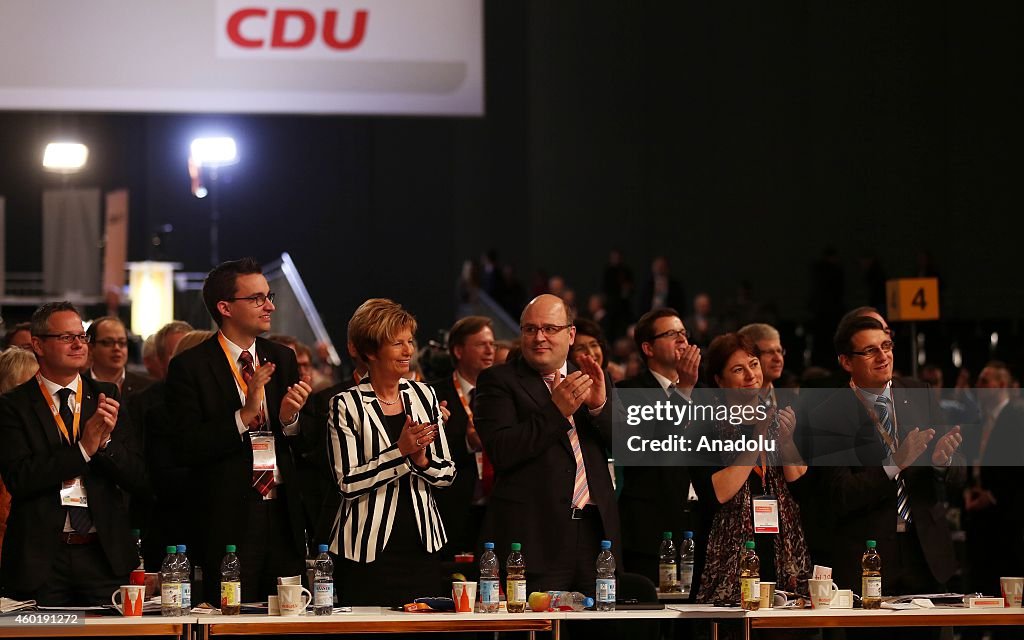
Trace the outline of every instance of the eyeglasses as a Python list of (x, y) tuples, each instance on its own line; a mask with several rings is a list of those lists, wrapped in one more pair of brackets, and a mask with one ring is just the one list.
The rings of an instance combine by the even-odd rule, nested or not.
[(764, 350), (760, 350), (760, 355), (769, 357), (778, 355), (779, 356), (785, 356), (787, 351), (783, 348), (775, 348), (777, 349)]
[(266, 294), (260, 293), (245, 297), (238, 297), (226, 298), (225, 301), (240, 301), (245, 300), (251, 302), (253, 307), (259, 308), (264, 306), (269, 300), (272, 304), (276, 295), (273, 291)]
[(875, 359), (881, 352), (890, 353), (893, 351), (894, 345), (893, 341), (885, 341), (878, 347), (870, 347), (861, 351), (850, 351), (849, 354), (859, 356), (868, 359)]
[(540, 326), (534, 325), (527, 325), (521, 326), (521, 331), (524, 336), (529, 337), (534, 337), (539, 332), (548, 337), (552, 336), (572, 326), (570, 323), (565, 325), (544, 325)]
[(689, 339), (690, 334), (687, 330), (683, 329), (684, 330), (671, 330), (663, 332), (652, 337), (652, 341), (667, 337), (668, 337), (674, 340), (680, 338)]
[(118, 347), (121, 348), (127, 348), (128, 344), (127, 339), (121, 339), (105, 338), (92, 341), (96, 344), (108, 348)]
[(88, 334), (83, 333), (81, 334), (39, 334), (34, 337), (45, 339), (48, 338), (55, 339), (64, 344), (69, 345), (77, 341), (83, 344), (88, 344), (92, 341)]

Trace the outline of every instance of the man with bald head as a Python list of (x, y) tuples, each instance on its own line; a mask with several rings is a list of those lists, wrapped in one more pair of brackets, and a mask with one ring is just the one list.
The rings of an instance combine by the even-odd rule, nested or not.
[(592, 358), (582, 355), (580, 369), (566, 359), (576, 336), (572, 311), (556, 296), (542, 295), (529, 302), (521, 316), (521, 357), (480, 372), (473, 417), (486, 452), (495, 469), (495, 483), (483, 524), (483, 541), (494, 541), (500, 558), (514, 541), (522, 544), (524, 555), (529, 559), (530, 591), (573, 590), (594, 594), (596, 573), (595, 562), (603, 539), (611, 540), (613, 553), (619, 551), (619, 518), (605, 452), (611, 443), (612, 415), (608, 394), (611, 383)]

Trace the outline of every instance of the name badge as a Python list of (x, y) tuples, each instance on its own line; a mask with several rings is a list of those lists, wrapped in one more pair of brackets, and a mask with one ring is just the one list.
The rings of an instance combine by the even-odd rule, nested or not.
[(61, 504), (66, 507), (88, 507), (88, 499), (87, 492), (80, 476), (72, 479), (64, 481), (60, 492)]
[(778, 502), (773, 496), (761, 496), (752, 500), (754, 533), (758, 533), (779, 534), (779, 521)]
[(276, 463), (275, 441), (272, 435), (261, 435), (257, 436), (251, 436), (252, 449), (253, 453), (253, 471), (274, 471)]

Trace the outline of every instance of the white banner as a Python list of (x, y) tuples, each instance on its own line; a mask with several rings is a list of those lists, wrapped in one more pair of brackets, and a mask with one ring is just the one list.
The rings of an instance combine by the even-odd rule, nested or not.
[(0, 65), (0, 109), (62, 110), (483, 115), (483, 31), (482, 0), (161, 0), (4, 0), (0, 5), (0, 56), (9, 63)]

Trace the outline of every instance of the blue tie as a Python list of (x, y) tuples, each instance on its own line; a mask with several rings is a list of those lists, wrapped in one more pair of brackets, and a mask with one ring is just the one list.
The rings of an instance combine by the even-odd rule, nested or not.
[[(67, 507), (68, 516), (72, 527), (77, 533), (84, 534), (88, 533), (93, 526), (88, 507)], [(69, 388), (63, 388), (58, 391), (60, 400), (59, 413), (67, 431), (69, 438), (74, 439), (73, 426), (74, 415), (69, 404), (69, 398), (74, 392)], [(77, 446), (75, 442), (67, 442), (71, 446)]]
[[(887, 398), (879, 395), (875, 402), (874, 407), (882, 426), (889, 435), (893, 443), (897, 442), (897, 435), (889, 406), (889, 402)], [(909, 493), (901, 473), (897, 473), (895, 478), (897, 485), (897, 510), (900, 516), (905, 522), (910, 523), (911, 519), (909, 500)], [(888, 450), (889, 455), (896, 453), (892, 450)], [(890, 448), (886, 445), (887, 450)]]

